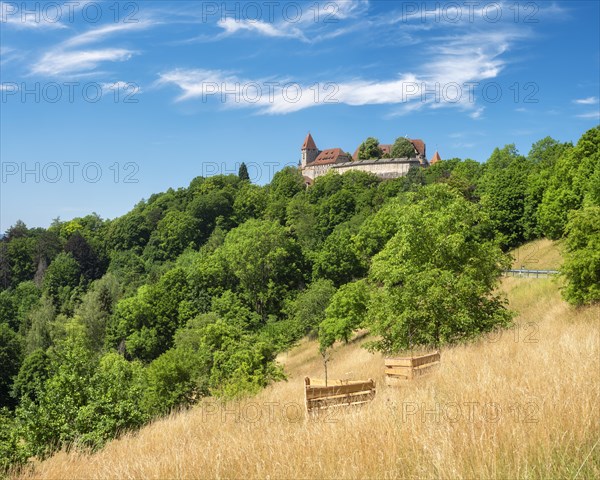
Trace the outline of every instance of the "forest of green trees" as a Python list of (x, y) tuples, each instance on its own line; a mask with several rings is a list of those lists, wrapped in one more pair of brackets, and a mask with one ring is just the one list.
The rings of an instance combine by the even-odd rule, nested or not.
[(0, 472), (33, 456), (44, 457), (63, 447), (98, 448), (114, 437), (205, 396), (231, 398), (254, 393), (285, 375), (274, 359), (305, 335), (318, 336), (323, 351), (362, 327), (374, 334), (368, 348), (394, 354), (413, 345), (440, 345), (468, 340), (484, 332), (510, 325), (512, 316), (496, 289), (502, 269), (510, 267), (509, 250), (535, 238), (563, 239), (565, 262), (561, 269), (564, 280), (563, 298), (576, 306), (600, 302), (600, 126), (586, 132), (575, 145), (545, 138), (535, 143), (525, 157), (512, 145), (496, 149), (485, 163), (455, 158), (412, 170), (406, 177), (383, 181), (368, 173), (327, 174), (307, 189), (298, 168), (281, 169), (267, 186), (252, 185), (244, 168), (236, 175), (193, 178), (189, 187), (150, 196), (121, 217), (107, 221), (94, 214), (68, 221), (55, 220), (49, 228), (28, 228), (21, 221), (10, 228), (0, 242)]

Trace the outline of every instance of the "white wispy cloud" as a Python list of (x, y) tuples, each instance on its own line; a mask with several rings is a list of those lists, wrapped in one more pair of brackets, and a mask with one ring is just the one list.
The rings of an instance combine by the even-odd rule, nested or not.
[(0, 66), (3, 66), (9, 63), (23, 58), (23, 53), (19, 51), (14, 48), (4, 45), (0, 47)]
[(224, 30), (223, 35), (228, 36), (241, 31), (255, 32), (263, 36), (277, 38), (296, 38), (302, 41), (308, 41), (301, 29), (286, 22), (282, 22), (278, 24), (263, 22), (265, 21), (239, 20), (232, 18), (226, 18), (218, 21), (218, 26)]
[(13, 92), (19, 90), (19, 86), (13, 83), (0, 83), (0, 91), (9, 91)]
[(583, 114), (579, 114), (575, 116), (578, 118), (588, 119), (593, 118), (600, 118), (600, 111), (595, 111), (597, 112), (588, 112)]
[[(252, 21), (229, 18), (221, 19), (217, 25), (223, 30), (222, 37), (245, 32), (271, 38), (292, 38), (309, 43), (336, 36), (341, 29), (363, 29), (359, 33), (367, 42), (387, 38), (397, 38), (407, 30), (415, 36), (414, 43), (424, 42), (418, 56), (427, 60), (419, 63), (409, 62), (408, 66), (385, 78), (332, 78), (330, 82), (321, 82), (320, 86), (329, 85), (335, 92), (329, 95), (325, 91), (315, 97), (313, 87), (316, 81), (298, 80), (297, 84), (302, 92), (301, 97), (292, 101), (285, 96), (283, 84), (290, 79), (277, 78), (270, 96), (265, 93), (258, 98), (246, 98), (243, 91), (245, 84), (265, 84), (272, 79), (255, 78), (220, 70), (185, 68), (173, 69), (159, 75), (158, 85), (175, 85), (181, 92), (176, 101), (187, 101), (200, 98), (204, 101), (221, 97), (220, 90), (234, 90), (237, 94), (224, 96), (219, 100), (227, 108), (251, 108), (262, 114), (286, 114), (328, 103), (334, 103), (354, 106), (369, 105), (389, 105), (394, 108), (390, 115), (408, 115), (423, 109), (458, 108), (473, 119), (482, 119), (485, 111), (485, 99), (474, 97), (474, 90), (481, 83), (497, 78), (505, 68), (510, 59), (509, 54), (515, 45), (535, 34), (531, 28), (505, 20), (496, 24), (484, 20), (486, 12), (482, 6), (475, 6), (472, 21), (467, 14), (461, 21), (470, 23), (467, 28), (459, 29), (447, 22), (437, 23), (432, 31), (430, 22), (423, 24), (420, 19), (402, 18), (398, 10), (375, 16), (364, 16), (370, 6), (366, 0), (336, 3), (334, 28), (320, 32), (314, 29), (314, 19), (304, 18), (298, 23)], [(562, 13), (559, 7), (553, 7), (550, 11), (554, 14)], [(320, 13), (325, 14), (325, 7), (321, 6)], [(502, 1), (500, 7), (509, 5)], [(452, 15), (445, 9), (444, 15)], [(433, 14), (442, 15), (442, 10)], [(399, 28), (400, 20), (405, 23)]]
[[(47, 14), (41, 9), (39, 4), (35, 4), (33, 9), (30, 5), (28, 8), (24, 2), (0, 2), (0, 26), (5, 26), (20, 29), (62, 29), (67, 28), (60, 20), (60, 16), (54, 16)], [(31, 9), (27, 13), (27, 8)], [(56, 4), (59, 9), (60, 5)]]
[(127, 48), (110, 47), (100, 48), (80, 48), (85, 46), (101, 42), (119, 34), (148, 29), (158, 23), (151, 20), (139, 20), (139, 22), (104, 25), (73, 36), (55, 46), (41, 56), (31, 67), (31, 73), (40, 75), (57, 77), (66, 76), (87, 76), (102, 64), (108, 62), (123, 62), (132, 58), (137, 52)]
[(324, 0), (326, 1), (316, 2), (319, 6), (321, 15), (325, 17), (328, 20), (332, 18), (341, 19), (357, 18), (366, 13), (369, 7), (369, 0), (350, 0), (332, 1)]
[(148, 29), (158, 24), (156, 21), (148, 19), (129, 23), (118, 23), (106, 25), (91, 29), (83, 33), (74, 36), (61, 44), (63, 48), (70, 48), (95, 43), (120, 33), (144, 30)]
[(598, 97), (593, 96), (585, 98), (573, 100), (573, 103), (583, 105), (593, 105), (598, 103), (599, 101)]
[(94, 69), (100, 64), (104, 62), (110, 62), (125, 61), (130, 59), (134, 52), (126, 49), (110, 48), (105, 49), (66, 51), (61, 50), (48, 52), (32, 67), (32, 73), (48, 76), (57, 76), (82, 73)]
[[(266, 92), (269, 79), (249, 78), (219, 70), (193, 69), (176, 69), (160, 74), (158, 85), (176, 85), (182, 92), (176, 100), (181, 101), (201, 98), (204, 102), (215, 98), (229, 108), (256, 108), (261, 114), (286, 114), (323, 104), (334, 103), (354, 106), (369, 105), (397, 105), (394, 115), (406, 115), (424, 108), (459, 108), (474, 119), (481, 119), (486, 106), (476, 103), (473, 93), (477, 84), (497, 77), (506, 65), (504, 55), (516, 40), (522, 38), (524, 34), (508, 27), (494, 31), (479, 31), (456, 35), (433, 38), (432, 43), (422, 54), (428, 58), (426, 65), (412, 72), (399, 73), (396, 77), (384, 80), (356, 79), (320, 83), (322, 90), (317, 96), (312, 82), (297, 82), (293, 88), (301, 92), (298, 98), (291, 99), (284, 85), (291, 80), (281, 78), (275, 79), (276, 85)], [(244, 89), (253, 84), (259, 85), (262, 90), (261, 95), (247, 96)], [(220, 95), (221, 91), (234, 91), (235, 95)]]
[[(314, 43), (340, 36), (353, 31), (353, 27), (348, 27), (347, 22), (358, 18), (369, 9), (369, 0), (343, 0), (341, 1), (319, 1), (297, 9), (298, 17), (275, 19), (275, 15), (271, 18), (243, 18), (238, 15), (219, 19), (216, 24), (223, 30), (220, 35), (210, 38), (212, 41), (244, 32), (272, 38), (292, 38), (307, 43)], [(195, 39), (209, 40), (205, 35)]]
[(479, 107), (474, 111), (469, 114), (470, 117), (474, 119), (479, 119), (483, 113), (484, 109), (484, 107)]

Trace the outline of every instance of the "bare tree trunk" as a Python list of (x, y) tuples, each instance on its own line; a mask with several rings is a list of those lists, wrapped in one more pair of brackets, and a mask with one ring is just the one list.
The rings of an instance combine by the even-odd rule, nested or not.
[(325, 386), (328, 386), (328, 372), (327, 365), (329, 361), (330, 357), (328, 352), (326, 351), (321, 351), (322, 359), (323, 357), (323, 362), (325, 377)]

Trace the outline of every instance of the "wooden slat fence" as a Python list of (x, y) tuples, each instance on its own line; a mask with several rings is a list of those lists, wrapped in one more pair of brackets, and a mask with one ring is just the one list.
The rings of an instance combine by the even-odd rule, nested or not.
[(361, 381), (339, 380), (331, 382), (326, 386), (324, 380), (316, 379), (312, 379), (305, 377), (305, 395), (306, 409), (309, 414), (330, 408), (353, 406), (365, 404), (373, 400), (376, 390), (374, 380), (370, 379), (366, 381)]
[(431, 371), (439, 366), (441, 358), (440, 352), (436, 352), (414, 357), (390, 358), (385, 359), (385, 363), (386, 385), (396, 385), (404, 381), (411, 380), (431, 372)]

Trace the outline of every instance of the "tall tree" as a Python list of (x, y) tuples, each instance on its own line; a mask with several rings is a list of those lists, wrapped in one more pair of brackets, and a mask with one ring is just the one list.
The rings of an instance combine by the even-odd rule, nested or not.
[(333, 345), (335, 341), (341, 341), (348, 342), (353, 331), (357, 330), (366, 323), (369, 298), (369, 288), (367, 284), (363, 279), (355, 282), (349, 283), (339, 288), (332, 298), (325, 312), (325, 318), (321, 323), (319, 327), (319, 336), (320, 350), (324, 351)]
[(59, 307), (67, 301), (74, 287), (78, 285), (80, 280), (81, 268), (71, 253), (60, 253), (54, 260), (48, 268), (44, 277), (43, 286), (45, 293), (46, 291), (56, 307)]
[(84, 236), (78, 231), (74, 232), (65, 244), (65, 251), (72, 254), (74, 258), (80, 266), (81, 273), (87, 281), (91, 281), (100, 278), (103, 273), (103, 266), (98, 256)]
[(416, 157), (416, 152), (414, 147), (412, 143), (408, 139), (403, 137), (398, 137), (395, 141), (392, 147), (391, 152), (391, 157), (396, 158), (412, 158)]
[(290, 237), (285, 228), (275, 222), (255, 220), (250, 220), (228, 233), (220, 252), (232, 273), (239, 280), (240, 291), (255, 311), (266, 320), (268, 315), (278, 312), (283, 301), (289, 293), (290, 289), (297, 288), (302, 282), (302, 267), (303, 260), (300, 249), (294, 239)]
[(238, 176), (243, 182), (244, 180), (249, 181), (250, 179), (248, 171), (246, 164), (243, 161), (239, 167)]
[(556, 163), (538, 211), (539, 226), (544, 235), (553, 239), (557, 239), (563, 236), (571, 212), (582, 207), (586, 199), (591, 202), (594, 197), (594, 191), (600, 190), (596, 183), (600, 176), (600, 125), (583, 134), (575, 147), (564, 152)]
[(600, 206), (589, 206), (573, 213), (566, 229), (567, 236), (566, 241), (566, 256), (564, 264), (561, 269), (567, 280), (567, 285), (563, 292), (564, 297), (571, 303), (578, 305), (600, 303)]
[(0, 365), (2, 366), (0, 369), (0, 408), (9, 406), (14, 407), (15, 403), (15, 399), (10, 396), (10, 393), (14, 377), (18, 374), (20, 365), (22, 360), (23, 347), (21, 338), (5, 323), (0, 323)]
[(501, 149), (495, 149), (485, 167), (485, 172), (479, 183), (479, 190), (481, 197), (481, 205), (488, 213), (500, 240), (502, 246), (507, 249), (518, 245), (525, 240), (525, 200), (528, 176), (530, 171), (530, 165), (526, 158), (518, 154), (514, 145), (508, 145)]
[(379, 146), (379, 140), (373, 137), (369, 137), (359, 146), (358, 153), (358, 159), (363, 160), (374, 159), (378, 159), (383, 156), (383, 152)]
[(480, 209), (444, 185), (426, 186), (426, 196), (422, 202), (410, 204), (397, 212), (401, 227), (381, 252), (374, 257), (369, 275), (371, 280), (382, 287), (376, 289), (368, 311), (372, 332), (382, 338), (371, 343), (372, 348), (389, 353), (395, 353), (415, 345), (440, 345), (472, 337), (496, 327), (508, 325), (510, 316), (502, 301), (494, 291), (502, 268), (508, 265), (508, 260), (494, 243), (487, 238), (489, 230), (488, 221)]

